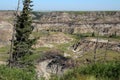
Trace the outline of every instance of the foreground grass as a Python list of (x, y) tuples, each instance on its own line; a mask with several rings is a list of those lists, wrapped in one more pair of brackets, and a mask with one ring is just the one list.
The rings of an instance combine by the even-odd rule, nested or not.
[(56, 76), (51, 78), (51, 80), (120, 80), (120, 62), (110, 62), (106, 63), (99, 63), (87, 65), (88, 66), (74, 68), (74, 69), (69, 71), (66, 73), (61, 77)]
[(6, 66), (0, 66), (0, 80), (38, 80), (35, 78), (35, 74), (34, 70), (22, 69), (14, 68), (10, 68)]
[(0, 50), (0, 61), (6, 61), (8, 58), (9, 54), (8, 54), (10, 47), (11, 46), (4, 46), (6, 47), (1, 47)]

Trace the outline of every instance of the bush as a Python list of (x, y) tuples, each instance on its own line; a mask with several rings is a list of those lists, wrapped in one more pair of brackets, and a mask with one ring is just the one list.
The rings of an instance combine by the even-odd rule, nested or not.
[(111, 62), (102, 64), (101, 63), (93, 64), (79, 70), (81, 74), (86, 74), (93, 75), (97, 77), (100, 77), (113, 79), (118, 80), (118, 79), (120, 76), (120, 62), (114, 63), (116, 62)]

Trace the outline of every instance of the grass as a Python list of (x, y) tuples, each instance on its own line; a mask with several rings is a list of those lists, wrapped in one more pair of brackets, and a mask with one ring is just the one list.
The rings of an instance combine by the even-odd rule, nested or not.
[(1, 47), (0, 49), (0, 53), (4, 52), (2, 53), (7, 52), (9, 51), (9, 46), (4, 46), (6, 47)]
[(40, 52), (42, 52), (52, 49), (48, 47), (38, 47), (40, 48), (36, 48), (35, 51), (39, 53)]
[(76, 40), (88, 37), (92, 37), (92, 33), (74, 33), (76, 34), (72, 34), (73, 38), (78, 39)]
[(0, 50), (0, 61), (6, 61), (8, 59), (9, 53), (8, 55), (9, 50), (9, 46), (4, 46), (6, 47), (1, 47)]
[(43, 37), (55, 34), (58, 34), (60, 32), (52, 32), (44, 30), (43, 30), (36, 32), (32, 32), (32, 35), (35, 37)]
[[(108, 39), (108, 37), (110, 41), (115, 41), (118, 42), (116, 41), (120, 42), (120, 36), (113, 36), (109, 37), (105, 36), (98, 36), (98, 38), (104, 39)], [(97, 38), (97, 36), (92, 37), (95, 38)]]
[(76, 42), (75, 38), (74, 40), (67, 43), (57, 44), (56, 43), (54, 48), (63, 52), (70, 55), (72, 58), (73, 52), (71, 49), (68, 49)]
[[(70, 79), (68, 75), (68, 78), (65, 78), (65, 76), (67, 73), (62, 77), (54, 76), (52, 76), (50, 80), (97, 80), (94, 76), (84, 75), (75, 74), (77, 75), (75, 76), (70, 75)], [(69, 75), (69, 72), (68, 73)]]
[(36, 32), (32, 32), (32, 35), (35, 37), (39, 37), (48, 36), (50, 33), (46, 31), (40, 31)]
[[(106, 58), (107, 61), (112, 61), (119, 60), (120, 58), (120, 53), (116, 52), (117, 51), (107, 50), (106, 55), (107, 53)], [(89, 59), (89, 60), (93, 61), (94, 54), (92, 49), (91, 51), (83, 53), (83, 56), (77, 59), (75, 59), (81, 63), (85, 62), (85, 59)], [(101, 49), (99, 49), (98, 51), (97, 49), (96, 56), (97, 59), (95, 60), (99, 61), (103, 61), (104, 60), (105, 50)]]
[[(72, 58), (75, 54), (76, 55), (72, 50), (68, 49), (70, 46), (79, 41), (80, 41), (81, 38), (91, 37), (92, 33), (87, 33), (85, 34), (80, 34), (82, 35), (76, 34), (71, 35), (69, 34), (65, 34), (68, 36), (74, 39), (72, 40), (74, 41), (68, 42), (70, 43), (56, 45), (55, 47), (60, 50), (65, 52), (66, 53), (70, 54)], [(104, 59), (105, 51), (107, 55), (107, 59), (108, 61), (117, 60), (115, 59), (119, 60), (120, 59), (120, 55), (119, 52), (114, 51), (110, 50), (107, 50), (107, 52), (103, 49), (98, 49), (97, 52), (96, 56), (97, 54), (97, 60), (100, 61)], [(82, 57), (78, 58), (77, 60), (81, 62), (85, 61), (85, 59), (88, 59), (93, 60), (93, 53), (94, 55), (93, 50), (89, 50), (88, 52), (84, 52)]]
[[(112, 62), (108, 63), (100, 63), (92, 64), (85, 66), (84, 64), (81, 68), (81, 66), (73, 69), (67, 72), (61, 77), (56, 76), (52, 76), (51, 80), (119, 80), (120, 76), (120, 68), (117, 66), (120, 66), (120, 63), (117, 63)], [(20, 69), (14, 68), (10, 69), (9, 67), (4, 66), (0, 66), (0, 80), (38, 80), (36, 79), (35, 78), (35, 73), (32, 73), (27, 70)], [(33, 55), (29, 56), (29, 59), (28, 56), (26, 60), (31, 61), (35, 60), (42, 57), (41, 52), (47, 51), (53, 49), (51, 50), (56, 49), (57, 49), (64, 52), (65, 53), (67, 53), (71, 55), (71, 57), (73, 57), (73, 53), (72, 50), (67, 49), (76, 42), (75, 41), (79, 40), (81, 37), (75, 35), (71, 35), (65, 34), (67, 35), (73, 38), (74, 38), (74, 40), (68, 43), (58, 44), (54, 44), (54, 48), (42, 47), (35, 49), (35, 53)], [(120, 54), (118, 52), (110, 50), (107, 50), (107, 60), (110, 61), (119, 60), (120, 58)], [(82, 57), (78, 58), (77, 61), (79, 61), (81, 63), (85, 61), (85, 59), (88, 59), (93, 60), (93, 52), (92, 50), (88, 52), (85, 52)], [(6, 60), (8, 55), (6, 54), (9, 50), (9, 45), (8, 47), (4, 47), (0, 48), (0, 55), (4, 55), (4, 57), (2, 56), (0, 56), (0, 60)], [(101, 49), (100, 49), (98, 50), (97, 51), (97, 59), (99, 60), (103, 59), (105, 50)], [(88, 35), (90, 34), (86, 34), (84, 35)], [(54, 34), (53, 32), (52, 34)], [(74, 55), (76, 55), (75, 53)]]
[(119, 80), (120, 78), (120, 69), (119, 65), (120, 67), (120, 62), (109, 62), (107, 63), (100, 63), (92, 64), (85, 66), (81, 67), (77, 67), (67, 72), (62, 76), (61, 77), (55, 76), (56, 77), (53, 76), (51, 80)]
[(93, 75), (97, 77), (98, 78), (106, 78), (106, 80), (108, 79), (108, 80), (112, 79), (110, 80), (116, 80), (120, 79), (120, 69), (119, 65), (120, 67), (120, 62), (109, 62), (107, 63), (101, 63), (91, 64), (87, 66), (82, 68), (80, 68), (76, 69), (81, 72), (78, 72), (85, 75), (87, 74), (88, 75)]
[(37, 80), (35, 77), (35, 71), (33, 70), (31, 71), (27, 69), (22, 69), (18, 68), (20, 69), (16, 68), (10, 68), (6, 66), (2, 66), (1, 64), (0, 69), (0, 80)]
[(63, 44), (56, 44), (56, 46), (55, 47), (60, 50), (66, 52), (71, 44), (70, 43), (67, 43)]
[[(90, 38), (98, 38), (96, 37), (103, 39), (108, 39), (108, 36), (100, 36), (102, 35), (96, 36), (98, 35), (94, 33), (94, 36), (93, 33), (79, 33), (71, 35), (74, 36), (72, 37), (78, 40), (80, 39), (89, 37)], [(120, 36), (111, 35), (109, 38), (112, 42), (112, 40), (115, 41), (120, 41)]]

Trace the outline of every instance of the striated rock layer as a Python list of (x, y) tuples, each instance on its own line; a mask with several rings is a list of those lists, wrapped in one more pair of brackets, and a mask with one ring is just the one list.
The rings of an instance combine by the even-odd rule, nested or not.
[(42, 17), (37, 16), (37, 20), (33, 21), (38, 24), (37, 25), (36, 30), (47, 30), (57, 32), (62, 32), (71, 33), (69, 32), (76, 33), (93, 33), (93, 32), (97, 33), (99, 31), (100, 34), (103, 35), (111, 35), (115, 34), (116, 35), (120, 35), (120, 12), (51, 12), (49, 13), (43, 14)]
[(12, 35), (13, 29), (12, 31), (13, 27), (10, 23), (6, 22), (0, 22), (0, 47), (10, 44), (10, 41), (12, 37)]
[[(98, 31), (100, 35), (105, 35), (109, 36), (114, 35), (119, 36), (120, 34), (120, 13), (119, 11), (117, 12), (33, 12), (33, 20), (34, 18), (33, 24), (35, 27), (34, 31), (45, 31), (58, 32), (71, 33), (69, 34), (76, 33), (98, 33)], [(9, 44), (11, 39), (13, 26), (13, 19), (14, 17), (13, 12), (15, 11), (1, 11), (0, 14), (0, 46), (4, 45)]]

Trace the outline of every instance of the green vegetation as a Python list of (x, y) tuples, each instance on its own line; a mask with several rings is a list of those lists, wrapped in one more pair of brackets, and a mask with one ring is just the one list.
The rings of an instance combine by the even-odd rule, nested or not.
[(56, 48), (62, 51), (66, 52), (71, 44), (69, 43), (64, 43), (66, 44), (61, 44), (57, 45), (56, 43)]
[[(10, 55), (11, 55), (9, 59), (9, 67), (7, 66), (3, 66), (0, 64), (1, 65), (0, 68), (0, 80), (37, 80), (36, 77), (36, 73), (33, 61), (35, 60), (35, 58), (39, 57), (38, 54), (33, 54), (34, 52), (32, 46), (35, 43), (36, 39), (30, 38), (30, 34), (31, 34), (34, 28), (32, 25), (32, 21), (31, 14), (30, 16), (32, 9), (30, 8), (34, 5), (31, 5), (32, 0), (23, 0), (23, 9), (20, 16), (16, 14), (16, 23), (14, 23), (15, 25), (15, 31), (14, 29), (15, 35), (13, 35), (12, 39), (12, 43), (10, 51)], [(0, 47), (0, 54), (4, 54), (5, 55), (9, 50), (10, 49), (6, 47), (2, 47), (1, 49)], [(15, 36), (15, 40), (14, 38)]]
[(4, 46), (6, 47), (1, 47), (0, 49), (0, 53), (7, 53), (9, 50), (9, 46)]
[(51, 35), (49, 34), (52, 34), (47, 31), (40, 31), (38, 32), (32, 32), (32, 35), (35, 37), (41, 37)]
[(31, 70), (25, 69), (11, 68), (4, 66), (0, 66), (0, 80), (38, 80), (36, 78), (34, 69), (30, 68), (32, 69), (28, 68)]
[[(71, 41), (67, 43), (58, 44), (56, 43), (50, 43), (54, 45), (55, 46), (51, 48), (45, 47), (41, 47), (36, 49), (32, 49), (32, 46), (35, 42), (36, 40), (32, 38), (35, 37), (35, 38), (52, 35), (58, 33), (56, 32), (54, 32), (54, 29), (51, 28), (50, 30), (42, 30), (39, 32), (32, 32), (33, 30), (33, 26), (31, 26), (32, 22), (31, 16), (29, 14), (31, 13), (31, 9), (29, 8), (33, 5), (30, 5), (31, 1), (29, 0), (24, 0), (24, 7), (20, 17), (18, 17), (16, 26), (16, 39), (14, 40), (14, 44), (12, 54), (13, 54), (12, 57), (11, 61), (15, 64), (13, 66), (17, 65), (18, 66), (22, 68), (14, 68), (16, 67), (10, 68), (6, 66), (0, 66), (0, 80), (37, 80), (36, 78), (36, 74), (34, 65), (34, 61), (38, 59), (42, 59), (45, 55), (44, 52), (47, 52), (47, 58), (52, 55), (56, 55), (54, 54), (49, 55), (51, 54), (49, 53), (61, 53), (59, 54), (65, 53), (70, 54), (70, 57), (74, 59), (73, 56), (75, 55), (79, 57), (80, 58), (75, 58), (75, 61), (78, 61), (80, 64), (80, 66), (76, 66), (76, 68), (70, 70), (61, 76), (52, 76), (51, 80), (119, 80), (120, 78), (120, 62), (116, 62), (120, 60), (120, 56), (119, 52), (114, 51), (110, 50), (101, 49), (97, 49), (96, 55), (96, 61), (99, 62), (94, 64), (92, 63), (93, 59), (93, 51), (91, 50), (82, 53), (82, 56), (80, 56), (79, 52), (78, 54), (74, 52), (70, 49), (67, 49), (71, 46), (76, 42), (80, 41), (80, 39), (89, 38), (94, 38), (98, 37), (104, 39), (108, 39), (108, 36), (97, 36), (97, 34), (93, 33), (79, 33), (73, 34), (73, 29), (68, 30), (68, 33), (64, 34), (74, 39)], [(0, 62), (1, 60), (3, 61), (7, 60), (8, 56), (9, 46), (8, 47), (4, 47), (0, 48)], [(109, 36), (109, 39), (112, 40), (120, 40), (120, 36), (116, 36), (116, 34)], [(46, 12), (41, 13), (33, 12), (33, 14), (37, 16), (37, 17), (33, 19), (38, 19), (44, 14), (46, 14)], [(107, 55), (106, 60), (109, 61), (117, 61), (115, 62), (109, 62), (103, 63), (104, 60), (104, 56), (105, 52)], [(68, 11), (68, 13), (83, 14), (88, 13), (86, 12), (77, 12)], [(87, 59), (91, 61), (88, 64), (84, 62)], [(24, 68), (20, 66), (24, 65), (23, 64), (27, 65)], [(107, 12), (110, 14), (111, 14), (111, 12)], [(33, 36), (34, 37), (29, 37), (31, 36), (29, 35)], [(102, 63), (98, 63), (100, 62), (102, 62)], [(57, 31), (57, 29), (55, 30), (56, 31)]]
[(1, 47), (0, 50), (0, 61), (7, 61), (9, 54), (8, 55), (9, 50), (9, 46), (4, 46), (6, 47)]
[(15, 31), (16, 31), (15, 35), (16, 39), (15, 40), (13, 36), (12, 42), (13, 48), (11, 45), (11, 52), (10, 52), (12, 55), (9, 60), (9, 62), (10, 66), (14, 66), (12, 67), (20, 65), (22, 66), (23, 64), (24, 66), (32, 63), (30, 62), (32, 61), (25, 62), (27, 57), (28, 57), (33, 54), (32, 44), (33, 45), (35, 43), (36, 39), (30, 39), (30, 35), (32, 32), (34, 28), (32, 25), (32, 17), (30, 16), (32, 9), (30, 8), (34, 5), (31, 5), (32, 1), (30, 0), (24, 0), (23, 3), (23, 9), (20, 16), (17, 15), (16, 18), (17, 16), (17, 20), (15, 26)]
[[(105, 50), (101, 49), (98, 49), (97, 51), (96, 58), (97, 56), (97, 61), (104, 61), (104, 60), (105, 51), (107, 55), (106, 57), (107, 61), (115, 61), (120, 59), (120, 55), (119, 52), (114, 51), (110, 50), (107, 50), (107, 53)], [(91, 60), (89, 61), (93, 61), (93, 50), (92, 50), (88, 52), (84, 52), (83, 56), (77, 59), (80, 63), (82, 63), (86, 60), (85, 59)]]
[(120, 36), (118, 36), (114, 35), (114, 34), (109, 36), (105, 35), (104, 36), (98, 35), (94, 33), (75, 33), (77, 34), (72, 34), (71, 36), (76, 39), (78, 40), (83, 39), (88, 37), (93, 38), (97, 38), (98, 37), (104, 39), (108, 39), (109, 38), (111, 40), (119, 41), (120, 40)]
[(120, 36), (119, 36), (112, 35), (108, 37), (106, 36), (97, 36), (100, 38), (104, 38), (105, 39), (109, 38), (110, 40), (114, 40), (119, 41), (120, 40)]
[(38, 47), (40, 48), (36, 48), (35, 50), (37, 53), (47, 51), (51, 49), (52, 48), (44, 47)]
[(94, 36), (93, 35), (92, 33), (75, 33), (77, 34), (73, 34), (73, 36), (74, 38), (79, 40), (83, 38), (90, 37)]
[(82, 67), (78, 67), (71, 70), (66, 73), (62, 76), (60, 77), (56, 77), (58, 76), (52, 77), (52, 79), (50, 80), (119, 80), (120, 78), (120, 69), (119, 65), (120, 67), (120, 62), (110, 62), (106, 63), (100, 63), (92, 64)]

